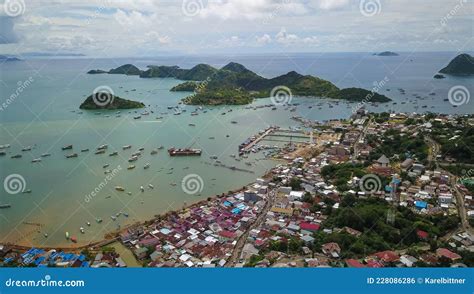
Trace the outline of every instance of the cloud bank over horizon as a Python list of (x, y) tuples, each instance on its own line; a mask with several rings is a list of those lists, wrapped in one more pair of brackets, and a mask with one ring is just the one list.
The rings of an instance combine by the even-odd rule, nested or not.
[(115, 57), (120, 56), (151, 56), (163, 54), (256, 53), (319, 52), (373, 52), (389, 50), (396, 51), (472, 51), (474, 47), (474, 0), (433, 0), (429, 2), (417, 0), (207, 0), (62, 0), (0, 0), (0, 54), (19, 54), (27, 52), (41, 52), (80, 53), (91, 56)]

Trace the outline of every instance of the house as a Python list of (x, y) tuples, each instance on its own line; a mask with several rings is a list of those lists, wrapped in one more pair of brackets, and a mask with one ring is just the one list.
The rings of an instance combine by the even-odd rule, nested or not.
[(300, 228), (303, 232), (304, 231), (314, 232), (319, 230), (320, 226), (321, 225), (313, 223), (305, 222), (301, 222), (300, 224)]
[(248, 190), (244, 191), (244, 201), (247, 202), (257, 202), (261, 200), (261, 198), (257, 193), (256, 191), (251, 190)]
[(415, 201), (415, 207), (419, 210), (426, 209), (428, 205), (427, 202), (421, 201)]
[(407, 267), (411, 267), (419, 260), (414, 257), (409, 255), (402, 255), (400, 258), (400, 262), (406, 266)]
[(418, 238), (422, 240), (427, 240), (429, 235), (428, 232), (421, 230), (417, 230), (416, 235), (417, 233)]
[(404, 160), (400, 165), (401, 169), (405, 171), (409, 170), (412, 166), (414, 162), (414, 160), (410, 158), (408, 158)]
[(460, 255), (449, 250), (445, 248), (438, 248), (436, 251), (436, 255), (440, 258), (446, 258), (450, 260), (451, 261), (455, 261), (461, 259), (461, 257)]
[(366, 267), (366, 266), (357, 260), (353, 259), (348, 259), (345, 261), (347, 266), (351, 268), (362, 268)]
[(374, 254), (376, 257), (386, 263), (389, 263), (399, 261), (399, 257), (398, 254), (393, 251), (387, 250), (385, 251), (379, 252)]
[(334, 258), (339, 258), (341, 250), (341, 249), (338, 244), (334, 242), (330, 242), (322, 245), (322, 252), (327, 255)]
[(390, 160), (384, 155), (383, 155), (377, 160), (377, 164), (381, 167), (388, 167), (388, 166), (390, 162)]

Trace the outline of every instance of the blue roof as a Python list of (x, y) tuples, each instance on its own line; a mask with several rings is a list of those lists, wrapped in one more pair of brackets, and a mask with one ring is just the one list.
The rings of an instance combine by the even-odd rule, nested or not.
[(422, 208), (420, 209), (427, 208), (427, 202), (421, 201), (415, 201), (415, 206), (418, 208)]
[(242, 210), (238, 208), (234, 208), (233, 210), (232, 208), (232, 213), (235, 214), (239, 214), (241, 211)]

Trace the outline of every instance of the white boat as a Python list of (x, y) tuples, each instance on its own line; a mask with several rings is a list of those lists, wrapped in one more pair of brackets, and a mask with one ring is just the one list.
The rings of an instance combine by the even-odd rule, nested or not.
[(145, 187), (141, 186), (140, 187), (141, 192), (144, 192), (144, 188)]
[(118, 191), (125, 191), (125, 188), (121, 187), (122, 186), (117, 186), (114, 188)]
[(158, 149), (153, 149), (150, 154), (153, 155), (157, 154), (158, 153)]
[(85, 232), (83, 227), (80, 227), (80, 231), (83, 235), (84, 233)]
[(85, 223), (88, 225), (86, 226), (91, 226), (91, 223), (89, 222)]
[(131, 170), (135, 168), (135, 165), (130, 165), (126, 168), (129, 170)]
[(124, 150), (129, 149), (133, 146), (130, 145), (126, 145), (121, 148)]
[(147, 162), (144, 166), (144, 169), (148, 169), (150, 166), (149, 162), (148, 164)]
[(111, 218), (114, 222), (117, 218), (115, 216), (111, 216)]
[(65, 235), (66, 239), (69, 239), (70, 235), (69, 237), (69, 232), (66, 232)]
[(37, 159), (33, 159), (32, 162), (33, 163), (41, 162), (43, 160), (40, 158), (35, 158)]
[(154, 189), (154, 186), (152, 184), (148, 184), (148, 185), (150, 189)]
[(40, 155), (42, 156), (40, 157), (47, 157), (52, 155), (49, 153), (44, 153)]
[(23, 147), (21, 151), (31, 151), (32, 147), (30, 146), (28, 146), (24, 148)]
[(109, 164), (105, 164), (104, 166), (103, 164), (103, 168), (105, 168), (109, 167)]

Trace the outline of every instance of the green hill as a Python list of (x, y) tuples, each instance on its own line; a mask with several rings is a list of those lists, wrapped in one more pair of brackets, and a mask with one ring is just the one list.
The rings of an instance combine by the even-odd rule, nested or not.
[[(78, 108), (87, 110), (106, 109), (111, 109), (109, 110), (118, 109), (127, 109), (142, 108), (146, 106), (143, 103), (122, 98), (104, 92), (104, 93), (99, 92), (99, 93), (88, 96), (85, 100)], [(94, 96), (98, 98), (94, 99)]]
[(131, 64), (126, 64), (114, 69), (112, 69), (107, 73), (112, 74), (116, 74), (135, 75), (139, 75), (141, 74), (141, 70), (135, 66)]
[(468, 54), (460, 54), (452, 60), (451, 61), (447, 66), (439, 71), (441, 73), (449, 74), (454, 75), (473, 75), (474, 73), (474, 57)]

